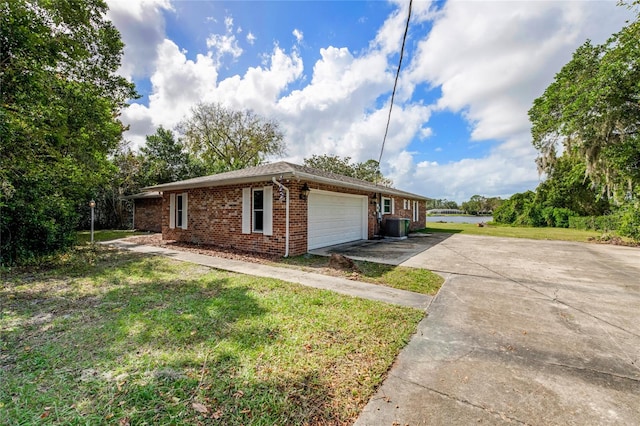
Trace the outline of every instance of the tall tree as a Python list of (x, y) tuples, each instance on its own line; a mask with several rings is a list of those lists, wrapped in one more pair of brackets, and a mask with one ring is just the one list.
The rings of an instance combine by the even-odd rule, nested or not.
[(538, 164), (541, 171), (550, 172), (555, 164), (558, 152), (562, 151), (585, 162), (587, 175), (609, 196), (633, 194), (640, 184), (640, 95), (640, 23), (636, 20), (614, 35), (604, 45), (594, 46), (588, 41), (576, 50), (571, 61), (565, 65), (541, 97), (535, 100), (529, 114), (532, 124), (533, 144), (539, 152)]
[(16, 1), (0, 2), (0, 187), (3, 191), (0, 195), (0, 263), (8, 263), (65, 247), (73, 242), (75, 227), (78, 221), (78, 209), (85, 207), (95, 188), (107, 180), (110, 172), (108, 156), (118, 145), (123, 129), (118, 117), (119, 111), (135, 93), (133, 85), (117, 75), (123, 48), (119, 33), (105, 17), (107, 6), (102, 0)]
[(314, 155), (304, 159), (304, 165), (329, 172), (351, 177), (371, 182), (390, 187), (393, 183), (391, 179), (385, 178), (379, 170), (379, 166), (377, 161), (372, 159), (359, 163), (352, 163), (350, 157), (342, 157), (335, 155)]
[(209, 172), (214, 173), (235, 170), (262, 164), (268, 156), (276, 156), (284, 154), (284, 135), (281, 130), (278, 122), (264, 118), (249, 110), (239, 111), (231, 110), (217, 103), (200, 103), (191, 109), (191, 115), (180, 123), (178, 128), (185, 136), (185, 142), (190, 151), (203, 160)]
[(181, 141), (176, 139), (172, 131), (167, 130), (160, 126), (155, 134), (146, 136), (146, 143), (140, 150), (140, 160), (141, 164), (140, 179), (141, 186), (148, 186), (176, 181), (200, 176), (206, 173), (204, 164), (187, 151)]

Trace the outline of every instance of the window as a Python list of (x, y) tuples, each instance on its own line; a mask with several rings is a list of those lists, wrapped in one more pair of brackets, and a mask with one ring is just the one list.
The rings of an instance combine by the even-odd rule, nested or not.
[(382, 213), (385, 214), (392, 214), (394, 213), (393, 200), (392, 198), (382, 197)]
[(183, 226), (183, 195), (177, 195), (176, 198), (176, 226), (180, 228), (184, 227)]
[(410, 201), (406, 199), (404, 199), (403, 202), (403, 208), (404, 210), (408, 210), (410, 207)]
[(242, 234), (261, 233), (266, 236), (273, 236), (273, 190), (272, 186), (263, 186), (265, 187), (252, 188), (248, 187), (242, 189)]
[(169, 228), (173, 229), (176, 228), (187, 229), (188, 220), (188, 216), (187, 193), (182, 193), (180, 194), (170, 194)]
[(413, 221), (415, 222), (419, 221), (419, 202), (417, 201), (413, 201)]
[(263, 232), (264, 226), (264, 192), (261, 188), (260, 190), (254, 189), (253, 192), (253, 232)]

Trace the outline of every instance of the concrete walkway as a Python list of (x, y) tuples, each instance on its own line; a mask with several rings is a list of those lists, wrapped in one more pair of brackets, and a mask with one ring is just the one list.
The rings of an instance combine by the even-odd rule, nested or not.
[(141, 245), (122, 239), (106, 242), (105, 244), (141, 253), (166, 256), (176, 260), (189, 262), (223, 270), (256, 276), (278, 279), (320, 289), (330, 290), (341, 294), (425, 310), (433, 298), (427, 295), (371, 284), (289, 268), (278, 267), (257, 263), (221, 258), (189, 252), (153, 246)]

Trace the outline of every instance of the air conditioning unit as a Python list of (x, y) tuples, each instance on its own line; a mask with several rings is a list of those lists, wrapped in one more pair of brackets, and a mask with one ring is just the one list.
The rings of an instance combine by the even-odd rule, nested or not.
[(397, 238), (406, 238), (408, 234), (409, 230), (409, 226), (410, 222), (409, 219), (399, 218), (387, 218), (385, 221), (385, 236)]

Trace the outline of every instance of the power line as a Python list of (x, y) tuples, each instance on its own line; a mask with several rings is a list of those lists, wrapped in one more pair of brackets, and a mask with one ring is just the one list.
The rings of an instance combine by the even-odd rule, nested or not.
[(389, 112), (384, 135), (377, 167), (378, 169), (378, 173), (376, 173), (376, 180), (377, 182), (377, 177), (380, 171), (380, 165), (388, 133), (394, 100), (398, 81), (402, 63), (406, 40), (408, 32), (411, 15), (412, 7), (412, 0), (410, 0), (409, 3), (408, 14), (404, 33), (402, 43), (400, 54), (399, 62), (395, 78), (390, 104)]

